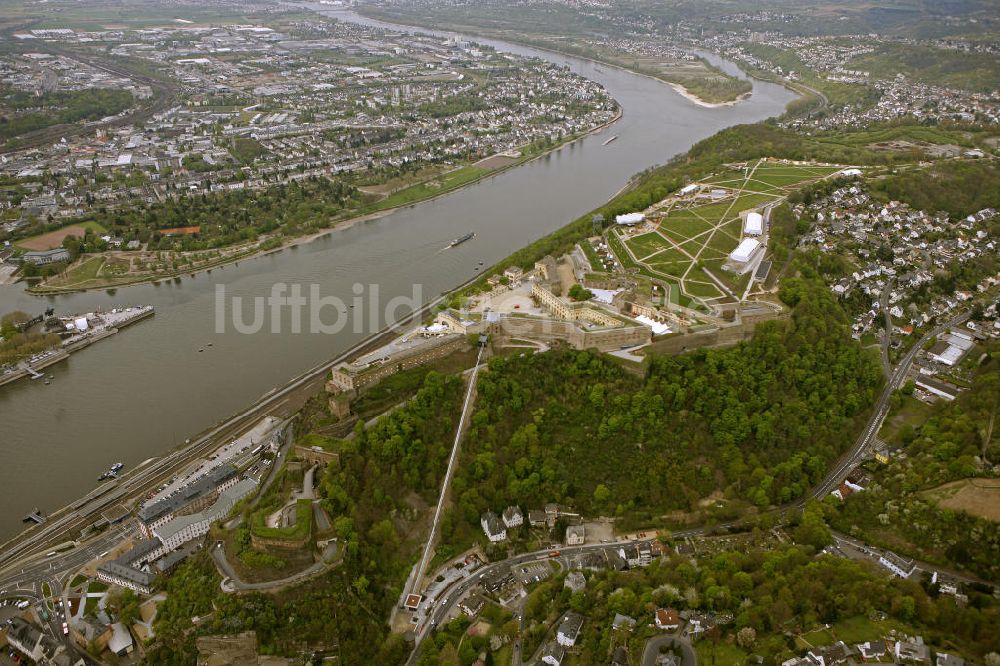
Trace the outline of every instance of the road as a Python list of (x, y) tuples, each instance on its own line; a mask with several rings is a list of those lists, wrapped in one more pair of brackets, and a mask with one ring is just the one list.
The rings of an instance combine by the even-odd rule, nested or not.
[[(964, 584), (978, 583), (991, 586), (995, 584), (974, 576), (956, 572), (946, 567), (918, 560), (912, 560), (916, 570), (911, 578), (920, 579), (916, 572), (922, 572), (928, 574), (938, 573), (948, 579), (953, 579)], [(878, 564), (878, 557), (868, 555), (870, 551), (881, 552), (886, 552), (885, 549), (874, 547), (843, 533), (832, 531), (833, 545), (839, 549), (843, 548), (845, 544), (864, 555), (864, 559)]]
[(668, 648), (673, 647), (682, 653), (682, 663), (686, 666), (697, 666), (697, 656), (695, 651), (690, 642), (686, 639), (680, 637), (674, 633), (670, 633), (648, 639), (644, 647), (642, 659), (642, 666), (655, 666), (659, 655), (659, 651), (662, 646)]
[[(928, 341), (948, 329), (964, 322), (970, 317), (966, 312), (927, 331), (907, 352), (889, 378), (866, 426), (855, 442), (854, 446), (840, 460), (808, 498), (821, 499), (838, 487), (851, 469), (861, 461), (882, 425), (888, 412), (892, 394), (900, 387), (907, 376), (914, 359)], [(469, 578), (463, 579), (444, 591), (439, 599), (428, 599), (424, 602), (432, 604), (432, 611), (416, 626), (414, 649), (407, 663), (415, 665), (421, 642), (429, 632), (446, 619), (460, 600), (481, 581), (484, 575), (501, 569), (531, 562), (552, 560), (548, 550), (523, 554), (485, 566)], [(641, 542), (648, 539), (636, 539), (631, 541), (621, 541), (614, 544), (594, 544), (560, 549), (559, 561), (568, 565), (568, 556), (603, 550), (610, 545), (622, 545)], [(708, 528), (704, 527), (675, 532), (672, 538), (681, 539), (702, 534), (708, 529), (723, 529), (732, 527), (735, 523), (728, 523)], [(780, 512), (802, 508), (808, 499), (803, 499), (776, 510)], [(846, 535), (836, 535), (842, 539)]]
[(40, 50), (79, 61), (93, 68), (121, 77), (126, 78), (138, 84), (149, 86), (152, 91), (152, 97), (139, 104), (132, 110), (105, 123), (95, 122), (82, 122), (56, 125), (39, 129), (20, 136), (16, 141), (0, 146), (0, 154), (50, 144), (64, 138), (88, 134), (99, 128), (105, 129), (129, 125), (139, 125), (144, 121), (156, 114), (165, 111), (177, 102), (178, 87), (168, 79), (155, 78), (127, 68), (122, 64), (123, 60), (105, 57), (94, 58), (77, 49), (72, 49), (40, 40), (33, 40), (29, 47), (36, 52)]
[[(267, 415), (290, 418), (313, 396), (323, 390), (329, 371), (340, 362), (373, 348), (394, 336), (399, 327), (412, 324), (434, 309), (444, 299), (443, 295), (404, 317), (395, 325), (373, 334), (348, 351), (305, 372), (282, 387), (268, 392), (250, 407), (198, 436), (183, 448), (172, 452), (160, 459), (145, 464), (121, 476), (115, 489), (124, 489), (125, 494), (118, 502), (127, 505), (144, 497), (165, 480), (188, 467), (191, 463), (249, 430)], [(12, 572), (22, 567), (21, 560), (26, 560), (52, 549), (54, 545), (70, 541), (75, 541), (81, 529), (92, 523), (100, 513), (96, 511), (86, 516), (80, 516), (68, 506), (52, 513), (44, 524), (31, 527), (0, 546), (0, 583)], [(458, 288), (462, 288), (474, 281), (475, 276)], [(101, 550), (108, 550), (106, 543)]]
[[(0, 580), (0, 599), (21, 597), (41, 601), (43, 594), (43, 585), (48, 582), (51, 598), (61, 598), (66, 602), (63, 584), (79, 569), (130, 536), (135, 527), (131, 521), (126, 524), (109, 528), (86, 546), (75, 548), (55, 557), (40, 556), (25, 562), (22, 568), (7, 572)], [(54, 608), (49, 608), (50, 620), (42, 627), (59, 642), (66, 645), (72, 655), (83, 657), (88, 664), (99, 664), (93, 658), (78, 649), (70, 637), (62, 634), (61, 624), (66, 618)]]
[[(438, 599), (429, 598), (423, 602), (433, 604), (433, 610), (424, 617), (414, 630), (415, 640), (414, 648), (406, 664), (415, 665), (421, 642), (428, 633), (444, 621), (459, 602), (467, 593), (480, 584), (481, 579), (486, 575), (503, 569), (534, 562), (556, 561), (564, 570), (569, 567), (570, 557), (595, 552), (601, 552), (609, 548), (650, 541), (649, 537), (605, 543), (560, 547), (558, 557), (552, 557), (548, 549), (525, 553), (503, 560), (485, 565), (467, 578), (460, 579), (442, 592)], [(673, 532), (672, 536), (676, 539), (681, 539), (702, 534), (708, 528), (703, 527)], [(732, 523), (715, 526), (713, 529), (731, 527)]]
[(952, 319), (929, 330), (909, 349), (890, 376), (874, 408), (868, 423), (857, 439), (853, 447), (845, 454), (826, 478), (809, 496), (814, 499), (821, 499), (838, 487), (849, 471), (861, 461), (881, 427), (889, 411), (892, 394), (901, 387), (908, 374), (913, 361), (929, 340), (950, 328), (966, 321), (970, 315), (966, 313), (957, 316)]
[(883, 312), (885, 328), (880, 347), (883, 372), (887, 380), (891, 375), (891, 364), (889, 358), (889, 349), (891, 342), (893, 324), (889, 310), (889, 300), (893, 282), (891, 277), (886, 283), (880, 296), (880, 308)]
[[(61, 579), (127, 538), (133, 530), (133, 523), (112, 527), (90, 540), (51, 558), (40, 555), (54, 544), (70, 540), (80, 528), (93, 521), (95, 516), (80, 517), (67, 508), (53, 515), (48, 522), (30, 530), (4, 545), (0, 559), (0, 588), (12, 593), (39, 595), (43, 580), (57, 586)], [(302, 374), (279, 390), (269, 392), (248, 409), (219, 424), (185, 448), (171, 453), (162, 459), (142, 466), (121, 478), (118, 487), (125, 489), (127, 495), (118, 501), (124, 503), (145, 496), (151, 489), (195, 460), (247, 430), (267, 414), (280, 414), (290, 418), (308, 398), (323, 388), (328, 371), (338, 363), (375, 344), (393, 331), (386, 329), (373, 335), (351, 350)], [(892, 394), (904, 381), (917, 354), (931, 338), (968, 319), (970, 314), (962, 314), (928, 331), (910, 349), (890, 376), (867, 425), (849, 452), (845, 455), (809, 497), (820, 499), (837, 487), (846, 475), (863, 457), (887, 415)], [(464, 580), (451, 590), (417, 629), (416, 649), (429, 629), (442, 620), (462, 596), (491, 568), (547, 559), (549, 554), (541, 552), (522, 555), (485, 567), (476, 578)], [(468, 411), (480, 363), (480, 357), (472, 373), (451, 457), (432, 525), (432, 531), (418, 570), (425, 570), (441, 518), (443, 501), (455, 468), (459, 442)], [(564, 549), (564, 554), (575, 554), (603, 548), (607, 545), (591, 545)], [(411, 322), (436, 306), (440, 297), (405, 319)], [(675, 533), (680, 538), (702, 533), (703, 529)], [(802, 507), (803, 500), (785, 508)], [(415, 660), (416, 648), (411, 656), (411, 662)]]
[(240, 591), (273, 591), (302, 582), (329, 569), (336, 559), (338, 550), (336, 542), (331, 542), (326, 547), (321, 557), (320, 561), (299, 572), (285, 578), (257, 583), (248, 583), (241, 580), (233, 569), (226, 556), (223, 545), (216, 544), (211, 549), (211, 554), (218, 570), (224, 577), (222, 584), (223, 591), (230, 593)]

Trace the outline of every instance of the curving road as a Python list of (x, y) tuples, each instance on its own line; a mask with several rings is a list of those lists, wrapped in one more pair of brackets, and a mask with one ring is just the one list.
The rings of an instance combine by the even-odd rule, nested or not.
[(336, 558), (338, 550), (336, 542), (331, 542), (326, 547), (320, 560), (306, 569), (285, 578), (257, 583), (248, 583), (241, 580), (227, 559), (224, 550), (224, 546), (217, 544), (211, 549), (211, 554), (217, 568), (224, 577), (222, 584), (222, 590), (228, 593), (250, 591), (258, 591), (265, 592), (278, 590), (304, 581), (327, 570), (337, 563)]
[(912, 346), (892, 372), (876, 404), (868, 423), (849, 452), (845, 454), (834, 468), (810, 496), (813, 499), (821, 499), (839, 486), (849, 471), (863, 459), (881, 427), (889, 411), (892, 394), (899, 389), (908, 375), (913, 361), (929, 340), (950, 328), (967, 321), (971, 313), (963, 313), (946, 322), (941, 324), (928, 331)]
[(689, 640), (672, 633), (650, 638), (645, 644), (642, 659), (642, 666), (656, 666), (657, 659), (659, 655), (659, 651), (661, 647), (673, 647), (680, 651), (682, 655), (682, 664), (685, 666), (697, 666), (697, 655)]
[[(890, 376), (876, 404), (867, 425), (852, 447), (808, 497), (775, 510), (780, 512), (792, 509), (801, 509), (809, 499), (821, 499), (838, 487), (850, 470), (862, 460), (888, 414), (892, 394), (900, 387), (907, 377), (913, 361), (929, 340), (950, 328), (968, 320), (970, 313), (963, 313), (927, 331), (907, 352)], [(610, 546), (641, 542), (649, 539), (636, 539), (608, 544), (596, 544), (562, 548), (559, 557), (551, 558), (547, 550), (518, 555), (508, 559), (486, 565), (469, 578), (462, 579), (445, 590), (438, 599), (429, 598), (424, 602), (432, 604), (431, 612), (421, 620), (416, 627), (414, 647), (407, 664), (415, 665), (421, 642), (439, 624), (444, 621), (462, 598), (475, 587), (486, 574), (525, 563), (557, 559), (565, 568), (568, 564), (568, 556), (604, 550)], [(729, 523), (674, 532), (672, 537), (681, 539), (702, 534), (707, 530), (733, 527), (735, 523)], [(837, 538), (848, 538), (837, 533)], [(975, 580), (970, 578), (956, 575), (967, 580)]]

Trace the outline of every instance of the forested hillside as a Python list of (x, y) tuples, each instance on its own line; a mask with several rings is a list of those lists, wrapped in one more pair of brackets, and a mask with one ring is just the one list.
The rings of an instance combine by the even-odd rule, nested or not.
[(886, 198), (908, 202), (912, 207), (930, 212), (945, 211), (953, 218), (960, 218), (986, 208), (1000, 206), (1000, 171), (993, 163), (986, 161), (950, 161), (937, 164), (926, 170), (909, 169), (892, 176), (872, 181), (872, 191)]
[[(425, 532), (415, 522), (419, 510), (436, 500), (460, 407), (462, 382), (456, 377), (429, 373), (421, 389), (406, 406), (382, 418), (369, 430), (359, 427), (352, 439), (327, 443), (339, 453), (340, 464), (329, 467), (317, 485), (335, 529), (344, 562), (325, 575), (276, 595), (261, 594), (231, 595), (220, 593), (218, 576), (206, 555), (184, 565), (167, 582), (168, 599), (159, 609), (155, 626), (158, 640), (146, 659), (151, 664), (192, 663), (193, 640), (200, 634), (228, 634), (255, 629), (264, 654), (300, 654), (306, 645), (321, 646), (341, 656), (342, 663), (402, 663), (406, 653), (401, 635), (389, 636), (386, 621), (403, 585)], [(192, 625), (191, 616), (210, 616), (204, 623)]]
[(787, 281), (783, 296), (793, 309), (791, 319), (759, 326), (753, 339), (734, 348), (700, 351), (681, 357), (652, 357), (644, 380), (632, 375), (606, 357), (590, 352), (566, 350), (494, 360), (480, 379), (478, 403), (453, 489), (463, 520), (474, 526), (483, 510), (501, 510), (510, 503), (533, 508), (552, 501), (568, 503), (586, 515), (619, 515), (635, 521), (652, 520), (668, 511), (691, 509), (715, 491), (761, 506), (795, 500), (822, 478), (829, 465), (849, 444), (880, 383), (879, 369), (871, 356), (850, 340), (843, 312), (828, 291), (818, 281), (795, 279)]

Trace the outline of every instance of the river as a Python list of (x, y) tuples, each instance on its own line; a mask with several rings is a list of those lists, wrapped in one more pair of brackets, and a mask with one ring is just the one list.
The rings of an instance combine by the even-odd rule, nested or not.
[[(411, 295), (413, 284), (422, 285), (422, 299), (429, 300), (474, 276), (479, 262), (490, 265), (608, 200), (634, 174), (686, 150), (695, 142), (734, 124), (755, 122), (781, 113), (794, 94), (781, 86), (755, 81), (752, 98), (732, 107), (706, 108), (690, 103), (662, 82), (603, 65), (493, 40), (479, 40), (506, 51), (549, 59), (602, 84), (624, 109), (624, 117), (614, 125), (537, 160), (438, 199), (332, 232), (306, 244), (176, 281), (121, 288), (112, 294), (102, 291), (43, 298), (27, 295), (20, 285), (0, 287), (0, 312), (21, 309), (34, 314), (51, 305), (60, 315), (125, 304), (152, 304), (156, 315), (45, 370), (55, 376), (50, 385), (25, 380), (0, 388), (0, 539), (10, 537), (20, 529), (20, 519), (35, 505), (48, 512), (92, 490), (100, 473), (119, 459), (130, 468), (220, 421), (305, 370), (355, 345), (363, 336), (352, 324), (338, 334), (291, 333), (287, 316), (280, 332), (236, 333), (229, 324), (225, 333), (216, 332), (216, 284), (225, 285), (228, 296), (267, 296), (276, 282), (317, 285), (323, 295), (336, 295), (350, 304), (354, 284), (378, 284), (383, 302), (394, 295)], [(477, 236), (459, 247), (443, 250), (449, 241), (473, 230)], [(336, 12), (338, 19), (385, 25), (348, 12)]]

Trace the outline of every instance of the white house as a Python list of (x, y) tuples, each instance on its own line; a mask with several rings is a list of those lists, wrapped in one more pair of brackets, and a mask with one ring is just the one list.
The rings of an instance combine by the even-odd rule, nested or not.
[(585, 526), (581, 525), (576, 525), (567, 527), (566, 532), (566, 544), (570, 546), (577, 545), (582, 545), (585, 541)]
[(893, 553), (886, 553), (879, 556), (879, 563), (894, 574), (902, 578), (908, 578), (916, 569), (915, 563), (911, 560), (906, 560)]
[(506, 507), (502, 513), (502, 521), (507, 528), (513, 528), (522, 525), (524, 521), (522, 512), (518, 506), (513, 505)]
[(492, 543), (499, 543), (507, 539), (506, 531), (499, 517), (494, 512), (487, 512), (481, 515), (481, 525), (484, 532), (488, 538)]

